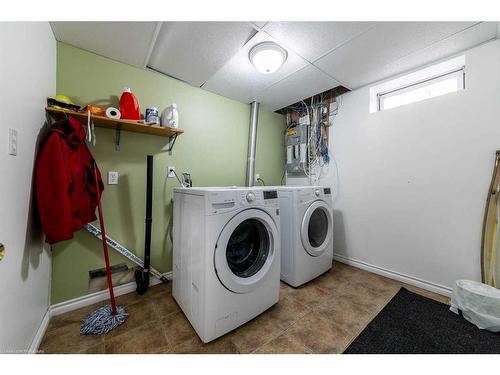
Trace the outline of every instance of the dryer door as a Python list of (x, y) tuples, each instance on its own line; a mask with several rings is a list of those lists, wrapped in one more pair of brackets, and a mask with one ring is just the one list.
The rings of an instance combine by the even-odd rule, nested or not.
[(228, 289), (237, 293), (245, 293), (253, 291), (260, 286), (267, 276), (273, 263), (279, 242), (279, 236), (277, 227), (270, 215), (260, 209), (247, 209), (234, 216), (223, 229), (216, 244), (214, 259), (215, 270), (220, 281)]
[(333, 222), (331, 209), (324, 201), (318, 200), (310, 205), (304, 214), (301, 227), (301, 237), (302, 243), (306, 251), (312, 256), (319, 256), (324, 253), (333, 235)]

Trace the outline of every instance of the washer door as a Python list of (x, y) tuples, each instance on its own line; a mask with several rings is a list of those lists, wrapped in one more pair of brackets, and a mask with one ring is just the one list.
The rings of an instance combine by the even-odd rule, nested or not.
[(302, 243), (306, 251), (312, 256), (319, 256), (324, 253), (333, 235), (333, 225), (331, 209), (329, 207), (324, 201), (319, 200), (312, 203), (305, 212), (302, 222), (301, 231), (301, 237)]
[(215, 250), (214, 260), (215, 270), (220, 281), (228, 289), (237, 293), (245, 293), (253, 291), (260, 286), (268, 274), (275, 256), (275, 245), (278, 238), (278, 230), (271, 216), (259, 209), (247, 209), (234, 216), (223, 229), (218, 239)]

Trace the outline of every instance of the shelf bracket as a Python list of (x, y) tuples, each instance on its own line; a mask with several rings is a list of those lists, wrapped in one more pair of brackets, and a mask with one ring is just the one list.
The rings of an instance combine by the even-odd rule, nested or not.
[(120, 151), (120, 145), (121, 129), (121, 125), (117, 125), (115, 131), (115, 149), (116, 151)]
[(168, 155), (172, 155), (173, 148), (175, 144), (178, 134), (176, 133), (173, 137), (169, 137), (169, 143), (168, 141), (169, 149), (168, 147), (167, 152), (170, 154)]

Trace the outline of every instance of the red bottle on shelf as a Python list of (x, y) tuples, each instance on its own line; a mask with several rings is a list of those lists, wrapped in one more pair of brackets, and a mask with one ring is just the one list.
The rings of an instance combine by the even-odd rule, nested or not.
[(138, 102), (136, 98), (129, 88), (125, 88), (125, 89), (120, 98), (120, 105), (121, 119), (134, 120), (140, 120), (141, 118), (140, 110)]

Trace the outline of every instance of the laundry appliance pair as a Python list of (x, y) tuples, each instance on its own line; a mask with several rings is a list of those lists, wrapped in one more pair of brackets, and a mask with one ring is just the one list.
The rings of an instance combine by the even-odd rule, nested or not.
[(333, 252), (333, 228), (332, 201), (329, 189), (320, 187), (206, 187), (202, 188), (174, 188), (173, 265), (173, 296), (202, 340), (208, 342), (234, 329), (257, 316), (279, 301), (280, 278), (293, 286), (298, 286), (331, 269)]

